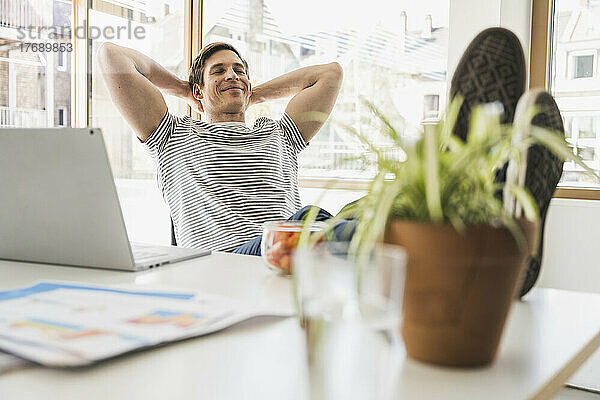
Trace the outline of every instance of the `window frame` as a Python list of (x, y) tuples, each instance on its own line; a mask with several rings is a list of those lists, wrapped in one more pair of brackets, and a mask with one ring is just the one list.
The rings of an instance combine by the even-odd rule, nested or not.
[[(550, 57), (554, 52), (552, 48), (552, 10), (555, 0), (532, 0), (531, 36), (530, 45), (530, 57), (529, 88), (536, 88), (541, 87), (548, 90), (550, 86), (550, 66), (552, 61)], [(588, 188), (579, 188), (571, 186), (559, 186), (555, 192), (553, 197), (558, 198), (588, 200), (600, 200), (600, 189)], [(594, 66), (594, 73), (596, 73), (596, 63)], [(597, 57), (594, 62), (597, 63)]]

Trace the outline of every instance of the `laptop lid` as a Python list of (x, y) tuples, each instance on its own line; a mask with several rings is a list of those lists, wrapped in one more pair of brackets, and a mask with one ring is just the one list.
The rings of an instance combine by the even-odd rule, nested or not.
[(0, 258), (25, 261), (71, 265), (134, 270), (135, 266), (112, 174), (101, 131), (95, 128), (68, 128), (14, 129), (0, 129)]

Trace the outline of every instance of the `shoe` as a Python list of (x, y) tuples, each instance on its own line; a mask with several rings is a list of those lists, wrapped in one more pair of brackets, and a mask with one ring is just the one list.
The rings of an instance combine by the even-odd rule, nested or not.
[[(453, 132), (458, 137), (465, 141), (468, 134), (471, 110), (474, 106), (494, 102), (502, 103), (504, 113), (502, 119), (503, 124), (514, 122), (518, 102), (524, 111), (529, 105), (538, 105), (544, 109), (533, 119), (532, 125), (546, 128), (564, 134), (564, 129), (559, 110), (550, 94), (542, 90), (531, 91), (521, 98), (525, 90), (526, 75), (524, 54), (519, 39), (509, 30), (502, 28), (488, 28), (474, 38), (459, 61), (451, 82), (450, 98), (460, 95), (463, 100)], [(535, 198), (540, 214), (540, 227), (539, 246), (535, 255), (528, 260), (525, 279), (520, 292), (520, 298), (531, 289), (538, 278), (541, 264), (544, 226), (548, 206), (562, 173), (563, 163), (544, 146), (536, 145), (529, 149), (526, 156), (528, 161), (525, 176), (525, 186)], [(505, 182), (508, 164), (499, 170), (496, 176), (496, 182)]]
[[(537, 280), (540, 270), (543, 252), (543, 240), (544, 228), (547, 210), (558, 183), (562, 175), (564, 162), (546, 147), (542, 145), (534, 145), (528, 149), (523, 161), (526, 168), (524, 179), (524, 185), (529, 191), (535, 200), (539, 211), (540, 222), (539, 243), (537, 251), (528, 261), (524, 281), (519, 294), (520, 298), (531, 290)], [(526, 92), (521, 98), (518, 103), (515, 116), (515, 121), (519, 121), (522, 115), (533, 107), (537, 107), (539, 111), (531, 121), (532, 125), (550, 130), (564, 137), (564, 129), (562, 117), (554, 99), (551, 94), (542, 89), (534, 89)], [(496, 176), (497, 180), (505, 178), (507, 176)], [(527, 132), (527, 127), (523, 127), (523, 131)]]
[(494, 102), (502, 103), (504, 110), (502, 123), (512, 123), (517, 103), (519, 99), (525, 90), (526, 79), (525, 60), (522, 47), (519, 40), (515, 34), (504, 28), (495, 27), (484, 30), (473, 39), (458, 63), (451, 82), (450, 98), (454, 99), (459, 94), (463, 100), (453, 132), (465, 142), (469, 127), (471, 111), (474, 106)]

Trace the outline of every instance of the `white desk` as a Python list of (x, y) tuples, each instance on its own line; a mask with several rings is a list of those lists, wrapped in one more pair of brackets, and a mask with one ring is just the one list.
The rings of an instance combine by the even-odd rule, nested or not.
[[(189, 399), (306, 399), (308, 394), (304, 336), (295, 318), (258, 318), (240, 324), (218, 333), (115, 359), (90, 368), (78, 370), (59, 370), (31, 367), (0, 375), (0, 399)], [(516, 303), (510, 316), (498, 358), (492, 366), (480, 369), (460, 370), (435, 367), (404, 359), (399, 372), (399, 399), (504, 399), (551, 398), (562, 386), (566, 380), (600, 344), (600, 295), (586, 294), (538, 288), (523, 302)], [(39, 279), (68, 280), (107, 284), (160, 285), (217, 293), (257, 304), (276, 304), (286, 307), (292, 306), (291, 280), (276, 276), (256, 257), (216, 253), (207, 257), (140, 273), (119, 272), (0, 261), (0, 290), (27, 285)]]

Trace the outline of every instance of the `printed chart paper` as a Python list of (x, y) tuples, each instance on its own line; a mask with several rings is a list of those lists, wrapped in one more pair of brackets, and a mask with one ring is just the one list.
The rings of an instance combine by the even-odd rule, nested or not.
[(260, 310), (246, 306), (239, 302), (225, 297), (201, 293), (165, 291), (144, 291), (137, 287), (128, 288), (57, 282), (41, 282), (32, 286), (0, 292), (0, 349), (47, 366), (81, 366), (134, 350), (153, 346), (163, 343), (206, 334), (217, 331), (254, 316), (263, 315), (289, 316), (291, 313), (282, 313), (275, 310)]

